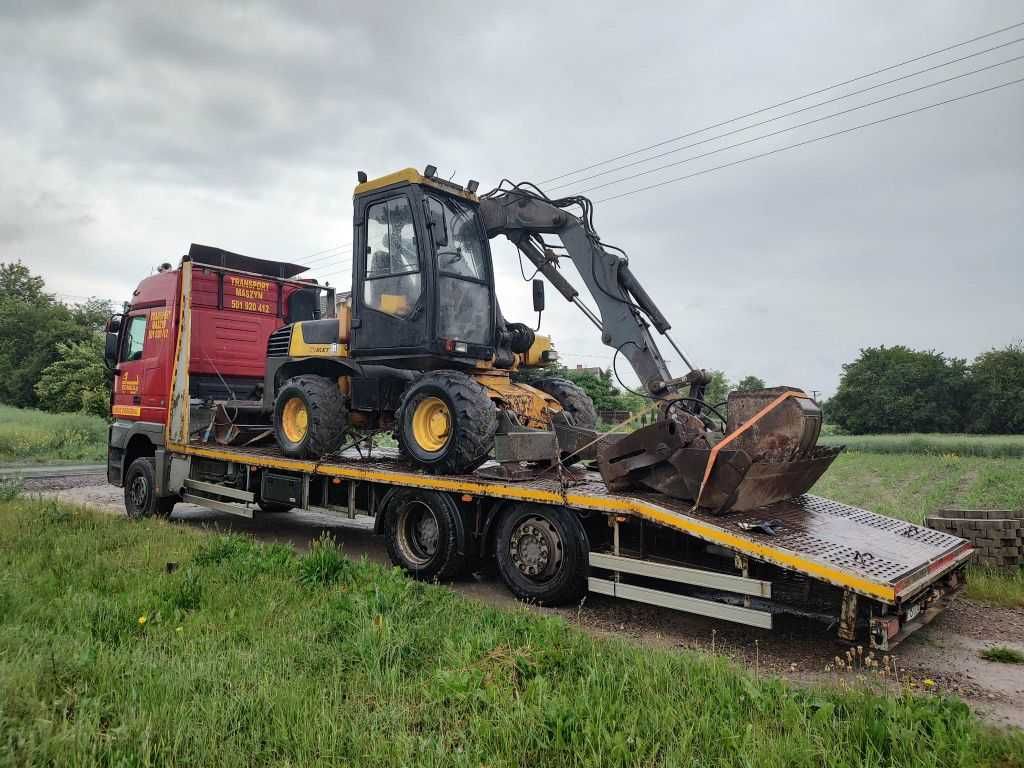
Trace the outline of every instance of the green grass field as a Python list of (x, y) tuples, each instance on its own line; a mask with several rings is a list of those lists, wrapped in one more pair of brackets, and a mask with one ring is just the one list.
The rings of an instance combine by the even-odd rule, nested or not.
[(935, 696), (880, 697), (860, 690), (794, 688), (776, 679), (757, 678), (716, 656), (642, 649), (621, 641), (592, 638), (558, 618), (484, 607), (443, 588), (414, 583), (396, 571), (346, 559), (327, 542), (300, 559), (287, 547), (207, 534), (157, 520), (134, 523), (25, 499), (0, 504), (0, 765), (252, 766), (315, 765), (615, 766), (684, 765), (727, 766), (1024, 766), (1024, 733), (983, 728), (962, 702)]
[(859, 435), (838, 435), (824, 430), (819, 442), (828, 445), (846, 445), (849, 451), (892, 454), (957, 455), (963, 457), (976, 456), (998, 458), (1024, 458), (1024, 435), (927, 434)]
[(104, 419), (86, 414), (55, 414), (0, 405), (0, 462), (34, 462), (67, 461), (102, 462), (106, 456), (107, 424)]

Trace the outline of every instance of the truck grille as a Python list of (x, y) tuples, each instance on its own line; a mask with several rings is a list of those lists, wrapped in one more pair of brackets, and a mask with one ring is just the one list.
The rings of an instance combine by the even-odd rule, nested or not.
[(268, 340), (267, 351), (268, 357), (287, 356), (289, 352), (292, 328), (292, 325), (286, 325), (271, 334)]

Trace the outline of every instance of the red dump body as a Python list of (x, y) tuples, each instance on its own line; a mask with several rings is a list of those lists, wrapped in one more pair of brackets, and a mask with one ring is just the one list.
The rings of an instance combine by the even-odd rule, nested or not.
[[(192, 396), (222, 400), (257, 400), (264, 376), (267, 342), (271, 333), (289, 321), (293, 309), (292, 295), (316, 284), (288, 279), (306, 269), (297, 265), (255, 259), (201, 246), (192, 246), (192, 329), (189, 367)], [(122, 319), (111, 414), (118, 419), (165, 423), (180, 312), (180, 271), (173, 268), (141, 280)]]

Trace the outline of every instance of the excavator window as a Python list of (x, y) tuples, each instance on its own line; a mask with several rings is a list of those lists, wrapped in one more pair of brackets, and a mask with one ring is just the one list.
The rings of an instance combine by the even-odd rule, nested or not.
[(488, 281), (488, 251), (476, 207), (454, 197), (427, 195), (427, 203), (431, 221), (442, 222), (446, 229), (443, 246), (435, 236), (435, 242), (438, 277), (438, 334), (442, 338), (484, 345), (492, 344), (492, 293)]
[(398, 317), (407, 317), (417, 304), (421, 293), (421, 275), (412, 209), (407, 198), (402, 196), (369, 206), (367, 213), (367, 240), (364, 289), (364, 306)]
[(487, 279), (482, 239), (477, 219), (476, 209), (455, 198), (437, 198), (430, 195), (428, 202), (432, 220), (445, 223), (447, 234), (445, 245), (437, 247), (438, 270), (443, 273), (483, 281)]

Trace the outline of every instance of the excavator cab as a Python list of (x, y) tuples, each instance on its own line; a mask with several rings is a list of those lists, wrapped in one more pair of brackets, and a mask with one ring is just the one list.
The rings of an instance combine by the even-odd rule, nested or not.
[(472, 368), (495, 357), (498, 316), (490, 248), (479, 214), (479, 202), (474, 192), (438, 178), (431, 166), (422, 174), (411, 168), (358, 184), (354, 196), (354, 229), (351, 357), (407, 369)]

